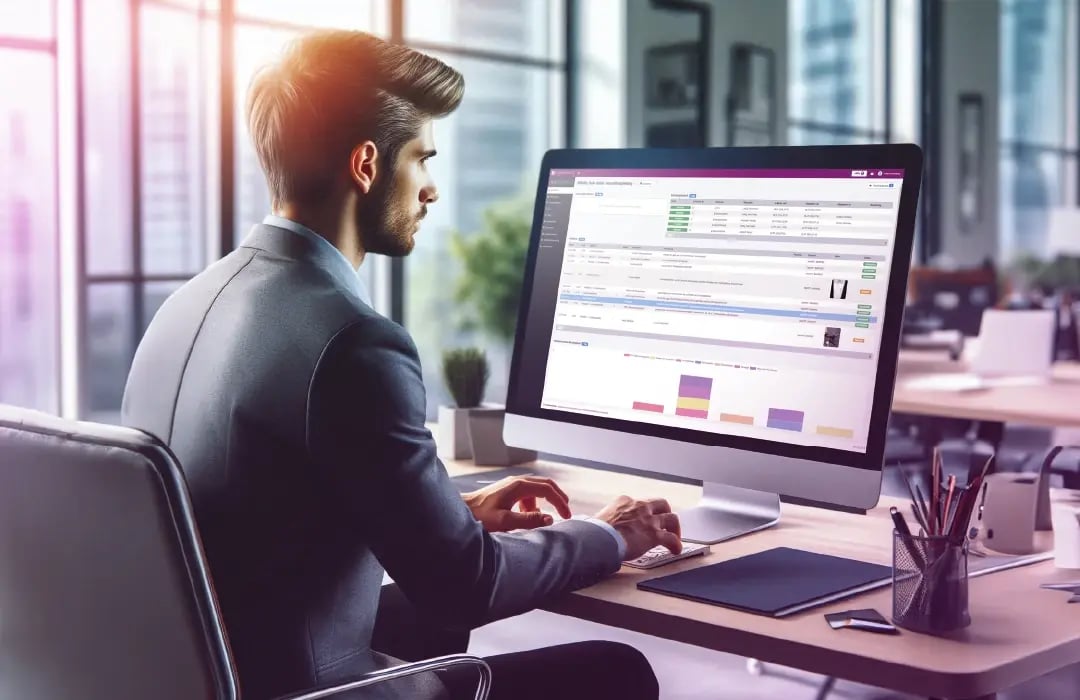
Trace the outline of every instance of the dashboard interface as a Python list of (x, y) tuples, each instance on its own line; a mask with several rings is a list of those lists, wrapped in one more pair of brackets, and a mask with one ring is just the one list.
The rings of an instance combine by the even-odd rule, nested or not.
[(781, 170), (550, 170), (527, 322), (545, 342), (526, 344), (526, 367), (543, 369), (538, 398), (540, 408), (793, 444), (866, 452), (904, 170), (869, 169)]

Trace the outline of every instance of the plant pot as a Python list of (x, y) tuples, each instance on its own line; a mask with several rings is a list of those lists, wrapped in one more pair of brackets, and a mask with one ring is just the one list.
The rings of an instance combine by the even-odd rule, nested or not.
[(463, 409), (446, 406), (438, 406), (438, 425), (437, 454), (443, 460), (467, 460), (473, 457), (470, 433), (469, 415), (473, 409)]
[(468, 417), (474, 463), (479, 466), (507, 466), (537, 460), (537, 452), (507, 446), (503, 440), (503, 427), (505, 416), (505, 409), (500, 407), (484, 407), (470, 410)]

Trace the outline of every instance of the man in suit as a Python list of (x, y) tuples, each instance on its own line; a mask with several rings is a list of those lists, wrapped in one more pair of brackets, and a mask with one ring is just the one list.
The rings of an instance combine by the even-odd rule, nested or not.
[[(408, 255), (426, 210), (439, 196), (425, 164), (435, 153), (430, 122), (455, 110), (463, 95), (463, 76), (436, 59), (356, 31), (320, 31), (294, 41), (278, 62), (259, 73), (250, 86), (247, 107), (249, 128), (272, 194), (273, 211), (234, 251), (191, 280), (165, 302), (140, 343), (125, 390), (122, 420), (158, 436), (176, 453), (185, 471), (245, 698), (259, 699), (347, 679), (391, 662), (373, 639), (384, 567), (400, 588), (397, 607), (409, 606), (417, 629), (462, 630), (527, 611), (549, 598), (597, 582), (655, 545), (680, 549), (678, 519), (663, 500), (643, 501), (621, 497), (590, 519), (572, 519), (567, 497), (553, 481), (540, 478), (513, 479), (462, 497), (450, 482), (425, 423), (425, 396), (417, 350), (405, 330), (372, 310), (356, 270), (368, 254)], [(495, 698), (657, 698), (656, 678), (641, 653), (621, 644), (588, 643), (491, 658)], [(454, 697), (471, 697), (473, 678), (443, 676)], [(548, 500), (565, 519), (557, 523), (536, 508), (537, 499)], [(417, 697), (418, 690), (398, 688), (399, 697)]]

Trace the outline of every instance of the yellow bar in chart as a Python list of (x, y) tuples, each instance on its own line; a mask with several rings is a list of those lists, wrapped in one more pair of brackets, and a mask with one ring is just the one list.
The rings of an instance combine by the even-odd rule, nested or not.
[(708, 398), (697, 398), (681, 396), (677, 400), (677, 408), (703, 410), (708, 410), (710, 402)]

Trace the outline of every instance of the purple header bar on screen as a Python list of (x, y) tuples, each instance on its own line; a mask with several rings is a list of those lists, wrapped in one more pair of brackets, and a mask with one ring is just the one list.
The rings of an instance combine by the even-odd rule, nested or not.
[(684, 177), (725, 178), (834, 178), (853, 179), (903, 178), (904, 169), (870, 169), (865, 169), (551, 169), (551, 175), (586, 177)]

